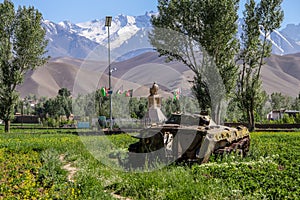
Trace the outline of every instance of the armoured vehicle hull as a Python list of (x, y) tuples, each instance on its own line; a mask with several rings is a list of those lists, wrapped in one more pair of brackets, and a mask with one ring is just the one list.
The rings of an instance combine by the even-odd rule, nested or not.
[(139, 138), (138, 142), (130, 145), (128, 150), (132, 153), (131, 156), (137, 155), (140, 153), (154, 153), (160, 151), (160, 156), (179, 162), (194, 162), (203, 163), (207, 162), (212, 154), (221, 155), (232, 152), (237, 152), (244, 156), (246, 155), (249, 150), (250, 142), (250, 134), (247, 128), (242, 126), (233, 128), (214, 124), (208, 116), (195, 114), (194, 115), (178, 114), (173, 114), (166, 122), (163, 126), (153, 126), (142, 131), (137, 135), (132, 137)]

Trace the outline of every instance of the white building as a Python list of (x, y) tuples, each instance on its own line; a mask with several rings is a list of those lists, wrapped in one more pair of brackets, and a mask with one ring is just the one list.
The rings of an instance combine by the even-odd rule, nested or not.
[(274, 110), (269, 113), (268, 112), (267, 119), (270, 120), (277, 120), (282, 119), (285, 114), (287, 114), (287, 115), (296, 117), (297, 114), (300, 113), (300, 111), (292, 110), (281, 109), (279, 110)]

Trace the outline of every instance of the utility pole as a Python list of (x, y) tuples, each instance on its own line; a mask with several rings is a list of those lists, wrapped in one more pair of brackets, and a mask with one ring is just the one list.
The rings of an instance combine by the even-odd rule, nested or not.
[(110, 132), (112, 129), (113, 124), (112, 119), (112, 94), (111, 77), (111, 69), (110, 52), (110, 29), (112, 18), (111, 16), (106, 16), (105, 26), (108, 27), (108, 59), (109, 75), (109, 94), (110, 110)]

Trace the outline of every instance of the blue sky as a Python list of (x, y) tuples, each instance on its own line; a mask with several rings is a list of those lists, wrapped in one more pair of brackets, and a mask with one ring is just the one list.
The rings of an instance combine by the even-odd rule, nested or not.
[[(50, 20), (56, 22), (56, 23), (61, 21), (68, 20), (74, 23), (89, 21), (91, 20), (104, 18), (106, 15), (110, 15), (115, 16), (119, 14), (132, 15), (134, 16), (139, 15), (143, 15), (147, 11), (157, 11), (157, 0), (12, 0), (16, 6), (21, 5), (32, 5), (43, 13), (44, 19)], [(283, 0), (282, 6), (284, 10), (285, 14), (285, 19), (283, 23), (283, 27), (289, 23), (300, 24), (300, 0)], [(245, 0), (241, 0), (241, 6), (247, 1)], [(1, 3), (4, 0), (0, 0)]]

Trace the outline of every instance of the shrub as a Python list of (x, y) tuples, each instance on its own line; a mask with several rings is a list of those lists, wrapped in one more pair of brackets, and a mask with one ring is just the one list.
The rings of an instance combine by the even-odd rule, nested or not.
[(300, 123), (300, 113), (298, 113), (297, 115), (296, 113), (295, 121), (296, 123)]
[(59, 123), (58, 121), (57, 123), (57, 120), (53, 118), (47, 118), (47, 126), (50, 127), (58, 127)]
[(286, 114), (285, 113), (282, 119), (282, 123), (290, 124), (294, 124), (295, 122), (295, 118), (292, 116), (290, 116)]

